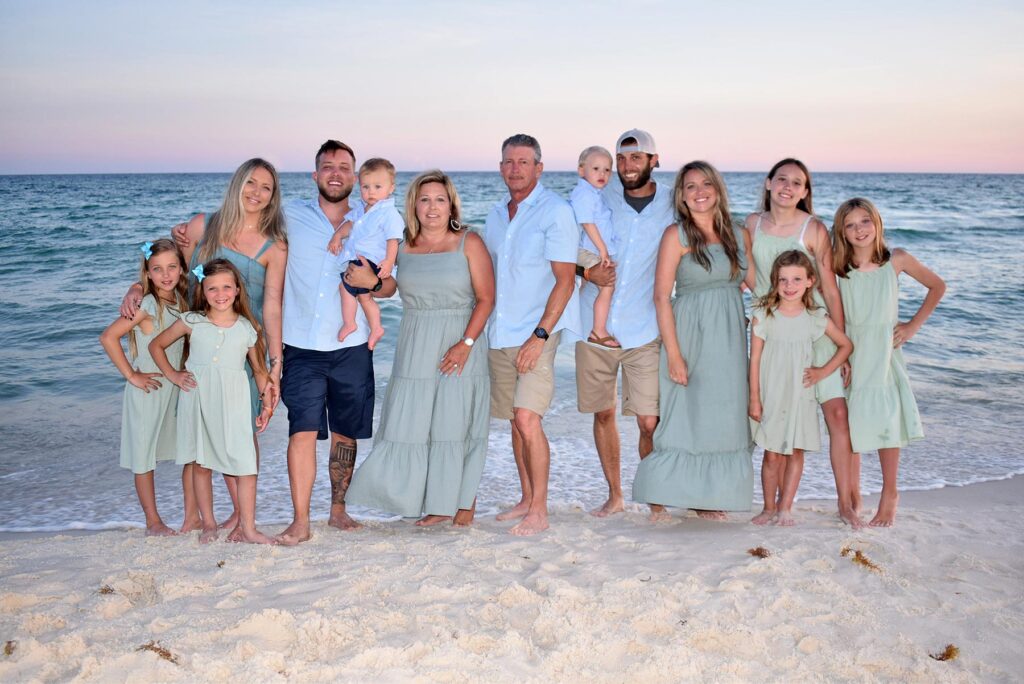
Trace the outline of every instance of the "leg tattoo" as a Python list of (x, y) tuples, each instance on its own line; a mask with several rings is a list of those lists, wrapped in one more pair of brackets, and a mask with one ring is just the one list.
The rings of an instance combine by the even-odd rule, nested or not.
[(329, 459), (329, 473), (332, 491), (332, 504), (344, 504), (346, 492), (351, 482), (356, 458), (356, 445), (336, 442), (331, 451)]

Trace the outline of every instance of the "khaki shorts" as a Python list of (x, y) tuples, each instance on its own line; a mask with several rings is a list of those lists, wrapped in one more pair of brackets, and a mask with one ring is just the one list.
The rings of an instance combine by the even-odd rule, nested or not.
[(554, 392), (554, 376), (553, 365), (560, 337), (560, 331), (550, 335), (533, 370), (523, 375), (518, 374), (515, 363), (520, 347), (490, 349), (488, 353), (490, 377), (491, 417), (511, 420), (514, 416), (514, 408), (525, 408), (543, 417), (549, 408)]
[(580, 342), (576, 343), (576, 378), (578, 402), (578, 410), (582, 413), (594, 413), (615, 407), (617, 374), (620, 366), (622, 370), (622, 415), (659, 416), (659, 368), (660, 338), (640, 347), (629, 349), (611, 349)]
[(578, 251), (577, 264), (583, 268), (586, 269), (601, 263), (601, 257), (597, 254), (586, 249), (580, 248)]

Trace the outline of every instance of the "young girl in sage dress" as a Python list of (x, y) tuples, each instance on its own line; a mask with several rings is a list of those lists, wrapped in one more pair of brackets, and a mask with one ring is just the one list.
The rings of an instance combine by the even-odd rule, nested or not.
[[(882, 220), (876, 207), (867, 199), (855, 198), (843, 203), (836, 212), (833, 227), (834, 263), (846, 317), (846, 329), (855, 346), (851, 359), (852, 375), (848, 391), (849, 419), (853, 451), (859, 453), (877, 449), (882, 470), (883, 486), (878, 508), (869, 526), (888, 527), (893, 524), (898, 501), (897, 476), (900, 448), (923, 436), (921, 421), (909, 381), (901, 348), (920, 328), (937, 306), (945, 291), (944, 281), (903, 249), (889, 249), (885, 244)], [(898, 275), (906, 273), (926, 287), (928, 292), (918, 310), (908, 322), (900, 323), (898, 315)]]
[[(793, 525), (792, 506), (802, 474), (805, 450), (816, 451), (821, 449), (814, 386), (839, 368), (850, 355), (853, 346), (849, 339), (814, 301), (813, 292), (816, 281), (815, 269), (807, 254), (799, 249), (782, 252), (775, 260), (770, 271), (771, 284), (768, 293), (757, 301), (752, 314), (751, 345), (749, 375), (749, 411), (753, 441), (764, 449), (761, 477), (765, 509), (751, 521), (760, 525), (766, 524)], [(826, 335), (838, 349), (825, 364), (819, 367), (813, 366), (814, 342)]]
[[(130, 318), (120, 317), (108, 326), (100, 336), (101, 344), (115, 366), (126, 379), (122, 413), (120, 464), (134, 473), (136, 491), (145, 515), (147, 536), (166, 536), (176, 534), (161, 519), (156, 506), (154, 475), (156, 461), (177, 459), (175, 408), (179, 389), (170, 383), (160, 382), (161, 375), (149, 352), (148, 345), (153, 338), (176, 321), (186, 306), (185, 260), (182, 254), (170, 239), (143, 243), (139, 281), (142, 285), (141, 305)], [(185, 506), (185, 519), (180, 531), (186, 532), (199, 526), (199, 515), (191, 485), (191, 467), (186, 465), (182, 472)], [(168, 351), (169, 363), (180, 368), (183, 344), (177, 342)], [(126, 355), (121, 342), (127, 336), (131, 360)]]
[[(261, 395), (269, 382), (263, 333), (252, 312), (240, 272), (227, 259), (214, 259), (192, 270), (199, 282), (193, 297), (193, 311), (187, 313), (150, 343), (150, 353), (165, 376), (182, 390), (179, 400), (177, 438), (181, 447), (179, 461), (194, 460), (194, 485), (203, 520), (200, 542), (207, 543), (217, 538), (217, 526), (213, 511), (212, 470), (238, 478), (239, 524), (228, 540), (271, 544), (273, 540), (255, 528), (255, 510), (257, 461), (252, 432), (249, 385), (244, 363), (248, 357)], [(175, 370), (170, 364), (164, 350), (187, 334), (190, 339), (190, 351), (185, 371)], [(273, 411), (268, 401), (256, 418), (258, 432), (265, 430)]]

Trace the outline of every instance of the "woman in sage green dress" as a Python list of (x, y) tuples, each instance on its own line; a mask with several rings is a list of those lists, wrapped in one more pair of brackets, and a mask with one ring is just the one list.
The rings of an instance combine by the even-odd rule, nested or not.
[(427, 171), (411, 183), (406, 200), (406, 238), (399, 251), (395, 278), (404, 308), (393, 366), (372, 451), (354, 474), (345, 502), (412, 517), (423, 516), (416, 524), (426, 527), (451, 520), (458, 525), (468, 525), (474, 516), (476, 492), (484, 465), (489, 429), (489, 380), (486, 341), (482, 334), (494, 302), (494, 280), (491, 259), (481, 238), (459, 225), (460, 201), (451, 180), (440, 171)]
[(660, 366), (660, 420), (654, 435), (654, 451), (640, 462), (633, 485), (633, 500), (651, 504), (651, 520), (667, 519), (666, 506), (695, 509), (702, 518), (723, 519), (726, 511), (749, 511), (753, 495), (752, 445), (747, 417), (748, 394), (746, 324), (740, 286), (747, 268), (743, 234), (731, 224), (725, 184), (718, 171), (706, 162), (695, 161), (683, 166), (676, 178), (674, 194), (679, 223), (667, 227), (660, 244), (655, 280), (655, 305), (663, 344)]

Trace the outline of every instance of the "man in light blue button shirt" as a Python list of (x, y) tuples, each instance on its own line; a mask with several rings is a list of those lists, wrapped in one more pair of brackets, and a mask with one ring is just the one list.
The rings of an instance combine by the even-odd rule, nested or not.
[(549, 444), (541, 423), (554, 391), (554, 356), (564, 329), (568, 336), (578, 336), (581, 331), (575, 277), (575, 265), (580, 234), (569, 203), (539, 183), (543, 168), (539, 143), (531, 136), (519, 134), (504, 140), (499, 168), (509, 193), (491, 209), (486, 220), (485, 241), (493, 261), (496, 281), (496, 302), (488, 326), (492, 417), (511, 420), (512, 444), (522, 489), (522, 499), (515, 507), (496, 516), (498, 520), (522, 518), (509, 532), (522, 536), (535, 534), (548, 528), (547, 493), (550, 458)]
[(578, 408), (581, 413), (594, 413), (594, 432), (596, 447), (609, 490), (607, 502), (592, 511), (595, 516), (604, 517), (624, 510), (620, 468), (620, 442), (615, 413), (617, 375), (622, 372), (622, 414), (636, 416), (639, 432), (638, 450), (641, 460), (653, 450), (653, 434), (658, 421), (658, 374), (660, 339), (653, 297), (654, 276), (659, 244), (665, 228), (674, 222), (671, 185), (661, 186), (651, 178), (652, 170), (659, 165), (654, 138), (644, 130), (632, 129), (620, 135), (616, 147), (616, 166), (619, 183), (610, 183), (604, 190), (605, 199), (612, 211), (612, 222), (617, 242), (616, 262), (612, 267), (594, 266), (585, 270), (580, 296), (583, 331), (592, 328), (593, 304), (600, 286), (614, 283), (615, 288), (607, 324), (609, 333), (619, 341), (621, 348), (610, 348), (581, 341), (576, 344), (576, 368)]
[[(332, 494), (329, 525), (345, 530), (360, 527), (345, 511), (345, 496), (355, 464), (356, 440), (371, 436), (374, 395), (372, 353), (367, 346), (369, 328), (361, 310), (357, 311), (357, 330), (340, 343), (337, 338), (342, 323), (339, 288), (345, 261), (327, 251), (328, 242), (350, 208), (348, 199), (354, 185), (355, 153), (346, 144), (330, 139), (317, 152), (313, 177), (320, 195), (313, 199), (292, 201), (285, 206), (289, 244), (284, 293), (282, 336), (284, 344), (284, 359), (281, 395), (289, 413), (288, 469), (293, 505), (293, 523), (276, 538), (280, 544), (293, 545), (310, 539), (310, 500), (316, 475), (316, 439), (329, 428), (331, 435), (329, 466)], [(390, 296), (396, 289), (392, 278), (385, 284), (377, 277), (374, 296)]]

